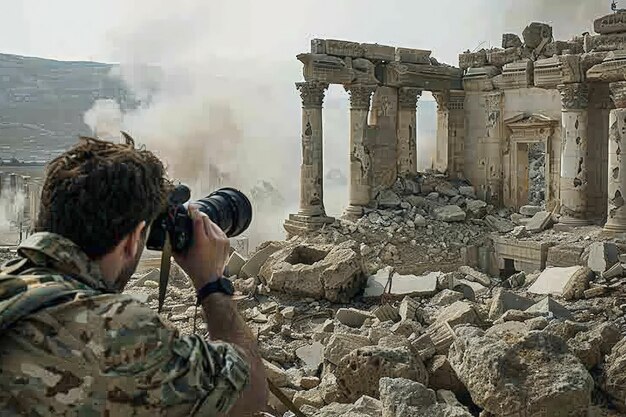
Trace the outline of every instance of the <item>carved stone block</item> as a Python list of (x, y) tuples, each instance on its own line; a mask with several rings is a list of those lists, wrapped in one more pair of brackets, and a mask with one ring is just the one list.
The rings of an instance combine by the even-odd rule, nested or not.
[(520, 47), (522, 46), (522, 42), (518, 35), (517, 34), (505, 33), (502, 37), (502, 48), (508, 49), (506, 48)]
[(543, 50), (543, 54), (548, 57), (551, 57), (555, 55), (563, 55), (565, 51), (569, 51), (569, 54), (578, 54), (583, 53), (583, 45), (579, 43), (575, 42), (567, 41), (553, 41), (555, 42), (548, 43)]
[(362, 45), (359, 43), (347, 41), (330, 39), (326, 39), (325, 42), (326, 54), (331, 55), (345, 57), (360, 58), (364, 56), (364, 51)]
[(396, 52), (395, 59), (397, 61), (406, 63), (423, 64), (430, 65), (430, 59), (431, 51), (427, 50), (416, 49), (406, 48), (396, 48)]
[(388, 46), (376, 44), (370, 44), (364, 43), (360, 45), (363, 49), (364, 53), (363, 57), (367, 59), (373, 60), (377, 60), (390, 62), (395, 60), (395, 47)]
[(535, 86), (545, 88), (556, 88), (557, 85), (563, 83), (574, 83), (581, 82), (585, 79), (580, 62), (580, 56), (576, 55), (564, 55), (535, 61), (534, 66), (534, 82)]
[(619, 12), (610, 14), (599, 18), (594, 21), (594, 29), (596, 33), (602, 34), (606, 34), (621, 33), (626, 32), (626, 12), (621, 11)]
[(311, 48), (310, 52), (313, 54), (326, 54), (326, 41), (322, 39), (312, 39), (311, 42)]
[(486, 66), (479, 68), (471, 68), (467, 70), (466, 74), (463, 78), (463, 89), (467, 91), (490, 91), (494, 89), (492, 79), (501, 72), (498, 68), (491, 66)]
[(384, 66), (382, 83), (391, 87), (415, 87), (435, 91), (439, 91), (449, 89), (462, 90), (461, 83), (462, 71), (458, 68), (447, 66), (426, 65), (412, 64), (397, 62), (393, 62)]
[(533, 64), (531, 60), (527, 60), (519, 62), (511, 63), (504, 66), (502, 75), (500, 76), (494, 77), (493, 82), (494, 86), (498, 89), (504, 89), (527, 88), (533, 86)]
[(353, 83), (374, 84), (379, 84), (375, 76), (375, 68), (374, 64), (367, 60), (362, 58), (352, 59), (348, 57), (344, 59), (334, 56), (322, 54), (301, 54), (296, 57), (304, 64), (303, 74), (306, 81), (320, 81), (335, 84), (349, 84)]
[(596, 65), (587, 71), (587, 78), (589, 81), (600, 82), (609, 82), (626, 81), (626, 51), (616, 51), (608, 53), (608, 54), (602, 63)]
[(487, 56), (488, 64), (494, 66), (501, 68), (507, 64), (517, 61), (521, 58), (521, 47), (513, 47), (502, 50), (494, 50), (487, 52)]
[(464, 70), (472, 68), (484, 67), (487, 63), (487, 51), (483, 49), (483, 50), (474, 53), (468, 52), (459, 55), (459, 67)]
[(584, 48), (585, 52), (595, 52), (610, 51), (626, 49), (626, 34), (613, 34), (609, 35), (589, 35), (585, 36), (584, 43)]

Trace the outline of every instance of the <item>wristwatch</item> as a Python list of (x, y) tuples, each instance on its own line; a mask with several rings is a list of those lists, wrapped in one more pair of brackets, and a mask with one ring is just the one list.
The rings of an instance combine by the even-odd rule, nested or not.
[(209, 283), (200, 288), (197, 292), (197, 299), (199, 303), (210, 294), (218, 292), (228, 295), (233, 295), (235, 291), (232, 283), (229, 279), (224, 277), (221, 277), (217, 280)]

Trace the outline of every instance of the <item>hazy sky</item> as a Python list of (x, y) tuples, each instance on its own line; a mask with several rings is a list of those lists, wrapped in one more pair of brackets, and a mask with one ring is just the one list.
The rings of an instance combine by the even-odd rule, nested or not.
[[(117, 62), (130, 59), (161, 61), (181, 46), (195, 45), (190, 54), (208, 54), (223, 57), (262, 57), (268, 60), (290, 60), (299, 52), (307, 50), (312, 37), (329, 37), (429, 49), (441, 60), (456, 65), (458, 53), (466, 49), (475, 49), (479, 44), (499, 46), (502, 31), (521, 32), (528, 21), (535, 19), (553, 23), (557, 38), (566, 39), (590, 28), (592, 18), (609, 12), (610, 0), (385, 0), (230, 0), (218, 3), (210, 0), (54, 0), (1, 0), (0, 29), (0, 51), (62, 59), (89, 59)], [(171, 50), (163, 49), (163, 37), (167, 37)], [(150, 49), (153, 43), (159, 45), (159, 50)], [(129, 38), (134, 47), (128, 48)]]

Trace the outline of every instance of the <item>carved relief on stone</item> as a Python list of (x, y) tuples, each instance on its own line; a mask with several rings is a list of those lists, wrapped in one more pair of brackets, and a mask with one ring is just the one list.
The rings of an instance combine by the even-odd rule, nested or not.
[(500, 111), (502, 107), (502, 102), (504, 97), (504, 93), (502, 92), (492, 92), (494, 93), (490, 93), (485, 96), (487, 109), (489, 111)]
[(414, 87), (432, 90), (455, 89), (462, 89), (461, 83), (462, 71), (458, 68), (442, 65), (426, 65), (410, 64), (398, 62), (391, 62), (383, 67), (383, 80), (385, 85), (392, 87)]
[(621, 81), (619, 82), (614, 82), (610, 84), (611, 97), (614, 103), (616, 108), (622, 109), (626, 108), (626, 81)]
[(403, 87), (399, 89), (398, 99), (399, 97), (399, 107), (402, 109), (410, 109), (414, 110), (417, 106), (417, 102), (422, 93), (423, 90), (421, 89), (410, 87)]
[(375, 74), (375, 65), (371, 62), (363, 58), (354, 58), (348, 57), (342, 58), (334, 56), (322, 54), (301, 54), (296, 57), (304, 64), (303, 75), (306, 81), (320, 81), (335, 84), (346, 84), (357, 83), (378, 84)]
[(610, 51), (626, 49), (626, 33), (619, 33), (621, 34), (603, 35), (586, 35), (584, 39), (584, 46), (585, 52), (595, 52)]
[(594, 21), (594, 31), (601, 34), (608, 34), (615, 33), (626, 32), (626, 12), (621, 12), (613, 13), (599, 18)]
[(320, 107), (322, 106), (325, 94), (325, 91), (328, 87), (328, 83), (321, 82), (315, 81), (311, 81), (307, 82), (300, 82), (295, 84), (300, 93), (302, 100), (303, 107), (307, 108), (312, 107)]
[(570, 83), (578, 83), (584, 81), (584, 74), (582, 71), (580, 55), (563, 55), (545, 59), (537, 60), (534, 64), (534, 82), (536, 87), (553, 88), (559, 84)]
[(449, 90), (444, 90), (446, 91), (438, 92), (432, 92), (432, 94), (436, 101), (437, 105), (437, 110), (440, 111), (446, 111), (448, 110), (449, 98)]
[(351, 109), (358, 110), (369, 110), (370, 106), (371, 97), (375, 90), (376, 90), (376, 86), (364, 85), (347, 85), (343, 87), (349, 93), (350, 99)]
[(589, 102), (589, 89), (587, 85), (582, 83), (573, 83), (569, 84), (559, 84), (557, 87), (561, 95), (562, 108), (566, 110), (574, 110), (587, 109)]
[(449, 92), (448, 97), (448, 110), (464, 110), (465, 98), (466, 93), (462, 90), (454, 90)]
[(587, 71), (587, 76), (589, 81), (609, 82), (626, 81), (626, 51), (616, 51), (614, 52), (610, 52), (603, 61), (603, 62), (594, 66)]

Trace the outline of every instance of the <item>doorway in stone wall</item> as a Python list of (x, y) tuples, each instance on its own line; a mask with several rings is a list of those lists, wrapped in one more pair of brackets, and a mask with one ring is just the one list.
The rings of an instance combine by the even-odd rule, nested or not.
[(538, 142), (517, 142), (515, 152), (513, 187), (515, 198), (515, 205), (518, 209), (524, 205), (532, 205), (544, 207), (546, 198), (546, 183), (545, 179), (546, 165), (546, 145), (544, 141)]

